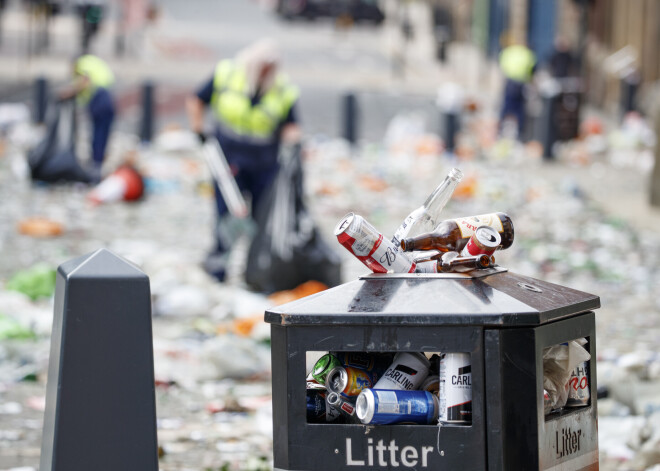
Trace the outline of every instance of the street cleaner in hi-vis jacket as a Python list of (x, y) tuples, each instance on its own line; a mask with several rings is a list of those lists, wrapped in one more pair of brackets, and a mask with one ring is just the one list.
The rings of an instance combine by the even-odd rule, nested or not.
[[(204, 117), (207, 106), (213, 111), (216, 125), (214, 135), (218, 141), (241, 195), (247, 195), (251, 201), (251, 213), (253, 217), (265, 191), (273, 181), (279, 169), (278, 157), (281, 144), (299, 142), (301, 134), (297, 121), (296, 108), (299, 92), (279, 70), (279, 51), (271, 40), (260, 40), (238, 53), (234, 59), (221, 60), (217, 65), (213, 74), (187, 102), (187, 111), (191, 128), (204, 144), (207, 138), (204, 132)], [(222, 221), (231, 212), (216, 179), (214, 181), (218, 222), (215, 233), (215, 246), (205, 263), (205, 270), (222, 282), (225, 278), (227, 261), (232, 241), (222, 230)]]

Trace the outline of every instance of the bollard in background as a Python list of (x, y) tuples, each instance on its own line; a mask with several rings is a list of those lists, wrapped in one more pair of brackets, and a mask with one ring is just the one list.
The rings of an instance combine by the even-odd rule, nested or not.
[(456, 146), (456, 137), (460, 130), (461, 122), (461, 117), (465, 104), (465, 94), (461, 85), (456, 83), (448, 82), (439, 87), (436, 102), (439, 108), (441, 115), (442, 128), (440, 134), (443, 138), (446, 151), (453, 154)]
[(104, 248), (93, 253), (64, 263), (58, 267), (56, 286), (54, 314), (40, 467), (40, 471), (157, 471), (158, 465), (150, 290), (148, 277), (135, 266)]
[(637, 104), (636, 102), (637, 94), (641, 80), (639, 74), (635, 71), (631, 71), (621, 78), (620, 85), (620, 100), (621, 118), (622, 120), (626, 113), (633, 111), (637, 111)]
[(33, 119), (36, 124), (41, 124), (45, 122), (46, 113), (48, 102), (48, 82), (46, 78), (42, 77), (37, 77), (34, 83), (34, 88)]
[(460, 117), (458, 112), (454, 111), (443, 111), (444, 129), (443, 137), (445, 142), (445, 147), (448, 152), (453, 153), (455, 149), (456, 145), (456, 136), (460, 130)]
[(358, 131), (358, 109), (357, 100), (355, 94), (350, 91), (343, 96), (342, 107), (343, 131), (343, 136), (351, 145), (355, 145), (357, 141)]
[(540, 138), (543, 148), (543, 160), (554, 160), (553, 148), (556, 141), (557, 141), (555, 121), (554, 118), (558, 95), (545, 95), (542, 99), (543, 104), (540, 118), (541, 132)]
[(151, 142), (153, 137), (155, 118), (155, 84), (151, 81), (145, 81), (142, 86), (142, 117), (140, 127), (140, 140), (143, 144)]

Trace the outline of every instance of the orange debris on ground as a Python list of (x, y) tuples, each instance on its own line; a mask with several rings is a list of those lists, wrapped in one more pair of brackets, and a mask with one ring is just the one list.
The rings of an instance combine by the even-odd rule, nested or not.
[(20, 234), (36, 237), (54, 237), (59, 236), (64, 232), (64, 228), (62, 224), (52, 220), (42, 217), (33, 217), (22, 220), (18, 225), (18, 230)]

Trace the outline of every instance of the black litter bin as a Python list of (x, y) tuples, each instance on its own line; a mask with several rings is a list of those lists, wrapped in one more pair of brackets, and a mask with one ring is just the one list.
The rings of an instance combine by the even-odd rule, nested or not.
[[(599, 307), (600, 301), (597, 296), (494, 268), (465, 274), (373, 274), (311, 296), (266, 311), (265, 320), (271, 324), (273, 401), (274, 469), (281, 470), (431, 469), (438, 470), (547, 470), (598, 469), (595, 348), (595, 316), (591, 310)], [(416, 425), (364, 425), (360, 423), (308, 423), (306, 381), (309, 355), (325, 351), (348, 352), (466, 352), (471, 355), (472, 419), (470, 424)], [(544, 415), (543, 348), (585, 337), (591, 357), (589, 364), (589, 385), (594, 393), (585, 406)]]

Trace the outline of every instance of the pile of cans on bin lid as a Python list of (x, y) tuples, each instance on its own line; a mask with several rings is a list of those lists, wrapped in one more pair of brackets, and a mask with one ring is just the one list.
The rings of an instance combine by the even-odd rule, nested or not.
[(513, 221), (505, 213), (499, 212), (459, 218), (440, 220), (440, 214), (462, 177), (462, 172), (454, 167), (445, 179), (429, 196), (424, 204), (410, 213), (395, 232), (391, 239), (387, 239), (359, 214), (349, 213), (336, 225), (335, 235), (340, 243), (359, 260), (375, 273), (416, 273), (467, 272), (478, 269), (492, 268), (495, 264), (494, 251), (511, 247), (514, 237)]
[(416, 424), (425, 425), (443, 423), (471, 424), (471, 370), (469, 353), (428, 354), (420, 352), (377, 353), (367, 352), (327, 352), (318, 359), (307, 376), (307, 423), (368, 424), (375, 425), (398, 424)]

